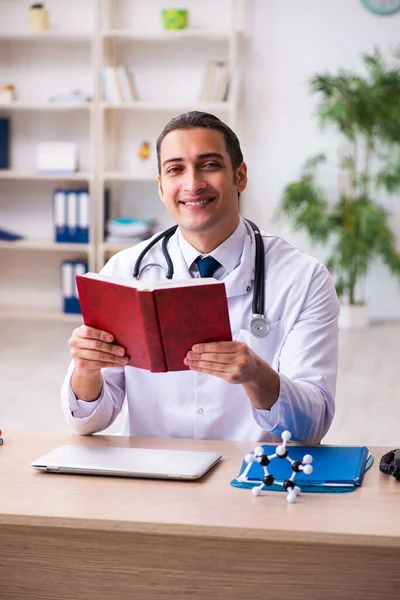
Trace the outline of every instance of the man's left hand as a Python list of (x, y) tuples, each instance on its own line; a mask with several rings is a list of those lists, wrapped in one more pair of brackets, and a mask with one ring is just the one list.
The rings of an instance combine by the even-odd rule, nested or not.
[(183, 361), (191, 370), (210, 374), (221, 378), (230, 384), (242, 384), (247, 395), (254, 406), (258, 409), (265, 409), (270, 410), (277, 400), (280, 392), (280, 378), (277, 372), (249, 348), (247, 344), (237, 341), (198, 344), (194, 345)]
[(260, 365), (260, 358), (251, 350), (247, 344), (237, 341), (231, 341), (227, 342), (217, 342), (194, 345), (183, 362), (192, 370), (211, 374), (219, 377), (232, 384), (243, 384), (253, 380)]

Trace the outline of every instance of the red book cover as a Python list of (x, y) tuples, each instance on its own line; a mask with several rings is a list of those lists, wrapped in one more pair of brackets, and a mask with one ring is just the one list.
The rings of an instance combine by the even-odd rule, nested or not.
[[(125, 348), (127, 355), (130, 359), (128, 365), (158, 372), (166, 372), (165, 356), (161, 344), (160, 334), (156, 327), (147, 327), (146, 334), (144, 328), (138, 295), (139, 291), (133, 287), (77, 274), (76, 281), (83, 318), (85, 325), (110, 333), (114, 336), (115, 343)], [(155, 316), (150, 313), (152, 303), (147, 303), (147, 317), (151, 324), (157, 324)], [(159, 339), (147, 342), (151, 335)], [(151, 299), (152, 294), (147, 294), (147, 298)], [(149, 345), (152, 351), (151, 356), (149, 354)]]
[(222, 282), (210, 283), (205, 280), (190, 280), (186, 283), (173, 281), (157, 286), (153, 289), (146, 288), (140, 282), (124, 280), (103, 275), (88, 274), (76, 276), (77, 285), (84, 323), (89, 326), (114, 334), (115, 342), (125, 348), (130, 360), (128, 365), (158, 372), (188, 370), (182, 361), (193, 345), (197, 343), (216, 341), (227, 341), (232, 340), (225, 286)]
[(160, 288), (154, 290), (165, 354), (169, 371), (188, 370), (187, 366), (183, 364), (183, 359), (194, 344), (218, 341), (230, 341), (232, 338), (225, 287), (224, 283), (212, 283), (210, 284), (196, 285), (178, 288)]

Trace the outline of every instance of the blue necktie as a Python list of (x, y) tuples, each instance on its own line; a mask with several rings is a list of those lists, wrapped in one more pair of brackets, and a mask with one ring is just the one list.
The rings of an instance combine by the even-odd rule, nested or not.
[(200, 275), (201, 278), (206, 277), (212, 277), (217, 268), (221, 266), (217, 260), (211, 256), (207, 256), (203, 258), (198, 257), (195, 262), (197, 263)]

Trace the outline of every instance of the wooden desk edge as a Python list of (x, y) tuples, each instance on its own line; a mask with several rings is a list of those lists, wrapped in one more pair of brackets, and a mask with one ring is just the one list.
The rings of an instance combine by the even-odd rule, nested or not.
[(361, 546), (389, 548), (400, 548), (400, 539), (396, 537), (346, 534), (285, 531), (279, 530), (262, 530), (246, 528), (206, 527), (181, 524), (153, 523), (88, 519), (84, 520), (71, 518), (42, 517), (21, 515), (0, 515), (0, 526), (18, 526), (45, 527), (125, 533), (132, 533), (152, 535), (195, 537), (222, 539), (281, 542), (289, 542), (304, 544), (316, 544), (342, 546)]

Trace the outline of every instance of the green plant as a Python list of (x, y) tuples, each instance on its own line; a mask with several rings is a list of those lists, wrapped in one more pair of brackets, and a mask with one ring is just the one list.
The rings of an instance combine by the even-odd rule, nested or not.
[(319, 93), (318, 114), (322, 125), (332, 125), (341, 133), (341, 141), (345, 140), (346, 151), (341, 156), (338, 165), (341, 183), (338, 194), (333, 200), (318, 182), (317, 169), (326, 159), (325, 155), (320, 154), (309, 159), (304, 166), (300, 179), (286, 186), (280, 204), (280, 212), (285, 214), (295, 230), (305, 229), (313, 243), (327, 243), (332, 241), (332, 249), (326, 263), (334, 278), (339, 297), (350, 304), (356, 304), (356, 286), (366, 275), (373, 259), (379, 256), (392, 273), (400, 277), (400, 255), (397, 251), (395, 236), (389, 225), (389, 214), (380, 201), (381, 192), (395, 195), (400, 193), (400, 54), (394, 54), (392, 64), (376, 49), (373, 55), (363, 55), (365, 70), (364, 76), (341, 69), (336, 75), (326, 74), (312, 76), (309, 84), (311, 93)]

